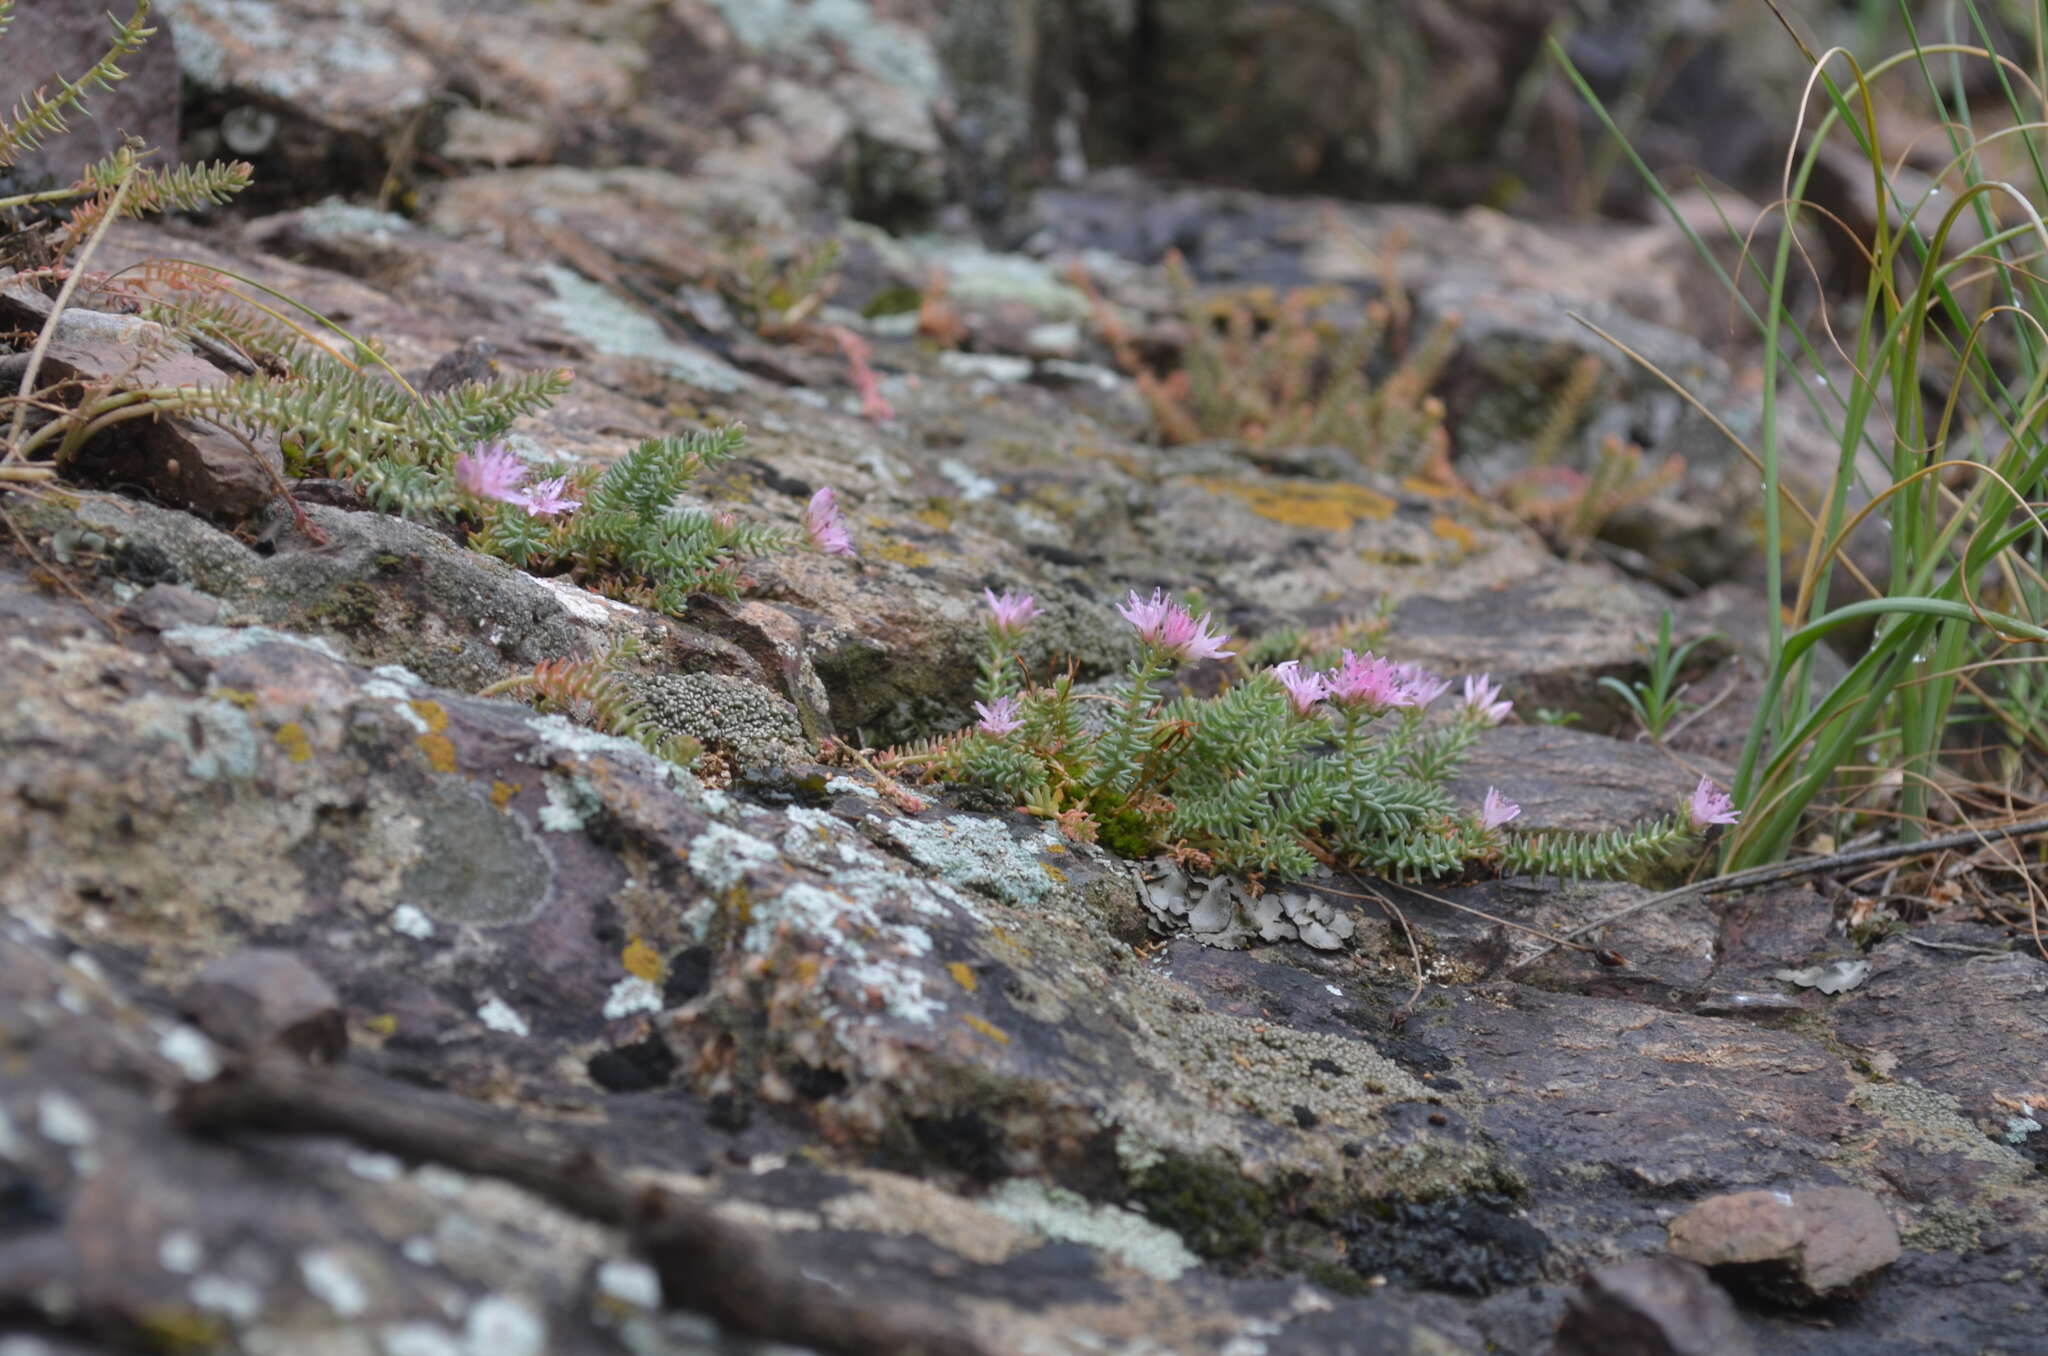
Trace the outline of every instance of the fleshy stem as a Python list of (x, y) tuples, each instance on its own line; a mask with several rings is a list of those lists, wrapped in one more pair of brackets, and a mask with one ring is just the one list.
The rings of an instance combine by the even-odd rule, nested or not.
[(1149, 741), (1148, 714), (1153, 701), (1152, 685), (1169, 670), (1165, 657), (1157, 647), (1146, 644), (1140, 658), (1132, 662), (1128, 674), (1130, 685), (1115, 724), (1102, 741), (1101, 756), (1107, 787), (1119, 792), (1127, 792), (1140, 767), (1142, 750)]
[(1014, 637), (1008, 629), (992, 623), (988, 628), (988, 647), (981, 661), (981, 678), (976, 687), (977, 698), (986, 703), (992, 703), (1001, 697), (1015, 695), (1019, 689), (1017, 674), (1017, 649)]

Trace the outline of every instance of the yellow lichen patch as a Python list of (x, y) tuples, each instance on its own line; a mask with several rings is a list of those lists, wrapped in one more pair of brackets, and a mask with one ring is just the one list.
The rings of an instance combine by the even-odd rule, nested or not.
[(1086, 443), (1077, 443), (1068, 449), (1069, 455), (1108, 461), (1132, 477), (1141, 478), (1145, 477), (1145, 467), (1141, 461), (1128, 453), (1108, 448), (1099, 447)]
[(1294, 486), (1256, 484), (1219, 477), (1196, 477), (1195, 482), (1206, 490), (1240, 499), (1257, 515), (1289, 525), (1331, 532), (1348, 531), (1358, 520), (1383, 520), (1391, 516), (1396, 506), (1390, 497), (1359, 485), (1336, 483)]
[(495, 809), (504, 810), (513, 798), (522, 788), (521, 784), (510, 783), (494, 778), (491, 790), (491, 799)]
[(431, 766), (438, 772), (451, 773), (457, 771), (457, 761), (453, 743), (444, 734), (432, 733), (419, 736), (416, 742)]
[(965, 991), (972, 993), (978, 990), (978, 980), (972, 970), (966, 963), (957, 961), (949, 964), (947, 968), (952, 977)]
[(394, 1035), (398, 1027), (398, 1020), (394, 1014), (378, 1014), (365, 1019), (362, 1024), (365, 1030), (380, 1039), (387, 1039)]
[(638, 936), (633, 936), (622, 952), (621, 959), (623, 966), (631, 975), (657, 987), (661, 985), (665, 976), (665, 966), (658, 952)]
[(444, 708), (438, 702), (422, 699), (413, 699), (408, 704), (426, 725), (429, 732), (433, 734), (439, 734), (446, 730), (449, 718)]
[(1057, 882), (1066, 883), (1067, 875), (1057, 867), (1047, 863), (1040, 863), (1041, 870), (1049, 877)]
[(913, 569), (927, 566), (932, 563), (929, 555), (915, 546), (899, 538), (882, 536), (877, 544), (872, 538), (868, 544), (870, 553), (881, 558)]
[(1447, 516), (1442, 514), (1433, 516), (1430, 522), (1430, 530), (1434, 535), (1455, 545), (1461, 554), (1468, 554), (1476, 548), (1476, 538), (1471, 529)]
[(961, 1020), (969, 1027), (998, 1044), (1007, 1045), (1010, 1041), (1010, 1036), (984, 1019), (972, 1014), (962, 1014)]
[(1028, 955), (1028, 950), (1018, 938), (1007, 930), (1000, 927), (992, 927), (989, 931), (991, 937), (995, 942), (1020, 955)]
[(295, 721), (283, 725), (275, 732), (274, 739), (293, 763), (304, 763), (311, 758), (313, 752), (309, 738), (303, 727)]
[(1432, 499), (1443, 499), (1451, 497), (1454, 492), (1452, 488), (1422, 476), (1411, 476), (1402, 480), (1401, 487), (1408, 492)]
[(953, 523), (953, 515), (950, 509), (942, 504), (932, 504), (912, 514), (918, 522), (937, 531), (950, 531)]
[(228, 687), (221, 687), (213, 690), (211, 694), (214, 698), (230, 703), (246, 711), (251, 710), (257, 705), (259, 698), (254, 692)]

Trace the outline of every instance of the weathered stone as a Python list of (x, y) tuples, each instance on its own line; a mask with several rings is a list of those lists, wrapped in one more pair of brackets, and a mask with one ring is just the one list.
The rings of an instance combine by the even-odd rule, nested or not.
[(1339, 191), (1361, 196), (1401, 195), (1470, 200), (1484, 193), (1483, 151), (1555, 12), (1548, 0), (1490, 0), (1487, 4), (1387, 4), (1366, 0), (1345, 5), (1228, 3), (1152, 16), (1140, 35), (1136, 10), (1128, 6), (1080, 5), (1054, 11), (1085, 26), (1060, 43), (1079, 67), (1090, 150), (1101, 159), (1142, 161), (1179, 177), (1224, 179), (1276, 191)]
[[(221, 519), (244, 519), (278, 496), (282, 483), (282, 458), (273, 440), (248, 440), (211, 425), (175, 417), (117, 422), (83, 443), (65, 461), (66, 474), (84, 481), (140, 489), (169, 504)], [(74, 307), (60, 315), (38, 374), (38, 386), (74, 409), (93, 400), (146, 388), (219, 385), (228, 375), (149, 320)], [(16, 282), (0, 300), (0, 319), (41, 328), (54, 311), (50, 300)]]
[(1992, 1142), (2018, 1151), (2036, 1163), (2048, 1161), (2048, 1088), (2041, 1087), (2039, 1007), (2048, 991), (2048, 966), (2022, 944), (2008, 951), (2002, 930), (1978, 926), (1949, 926), (1887, 938), (1871, 951), (1869, 980), (1842, 999), (1833, 1019), (1838, 1036), (1863, 1054), (1877, 1073), (1953, 1096), (1963, 1112)]
[(1633, 1356), (1753, 1356), (1756, 1348), (1726, 1292), (1717, 1287), (1701, 1267), (1675, 1257), (1659, 1256), (1608, 1265), (1589, 1271), (1569, 1301), (1549, 1356), (1606, 1356), (1626, 1351)]
[(123, 610), (121, 616), (124, 621), (152, 630), (161, 631), (185, 625), (207, 625), (217, 621), (223, 606), (219, 599), (173, 584), (151, 584), (135, 597)]
[(181, 994), (181, 1007), (200, 1029), (230, 1048), (254, 1053), (275, 1045), (311, 1061), (332, 1062), (347, 1052), (348, 1035), (339, 999), (332, 986), (291, 950), (250, 946), (203, 967)]
[(1852, 1294), (1868, 1285), (1874, 1273), (1898, 1260), (1901, 1251), (1897, 1231), (1884, 1207), (1867, 1191), (1838, 1187), (1808, 1187), (1790, 1191), (1752, 1191), (1711, 1198), (1694, 1206), (1670, 1223), (1671, 1252), (1713, 1270), (1728, 1282), (1784, 1302), (1808, 1305)]
[[(39, 146), (13, 152), (11, 164), (0, 165), (0, 195), (70, 185), (86, 167), (120, 149), (124, 135), (136, 136), (159, 151), (157, 163), (176, 163), (179, 157), (179, 79), (175, 46), (160, 36), (121, 64), (127, 76), (109, 89), (91, 88), (86, 97), (92, 117), (67, 114), (68, 130), (44, 138)], [(110, 7), (127, 19), (133, 5), (109, 7), (91, 0), (40, 0), (16, 7), (0, 49), (0, 107), (12, 111), (39, 92), (54, 95), (63, 81), (76, 81), (107, 53), (113, 29), (108, 17)]]

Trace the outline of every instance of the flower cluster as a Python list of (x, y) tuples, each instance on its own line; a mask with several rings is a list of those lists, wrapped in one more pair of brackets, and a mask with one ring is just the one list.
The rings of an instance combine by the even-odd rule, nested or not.
[(1451, 710), (1432, 717), (1429, 709), (1452, 690), (1452, 681), (1415, 664), (1348, 650), (1320, 669), (1296, 658), (1247, 674), (1212, 698), (1166, 697), (1157, 689), (1177, 666), (1233, 658), (1214, 620), (1156, 590), (1146, 598), (1132, 590), (1118, 609), (1140, 643), (1106, 725), (1081, 720), (1068, 676), (1045, 686), (1021, 683), (1017, 646), (1041, 608), (1029, 593), (984, 591), (988, 647), (973, 731), (941, 753), (949, 771), (1013, 793), (1026, 810), (1133, 856), (1172, 847), (1201, 854), (1222, 867), (1284, 878), (1305, 875), (1320, 862), (1402, 875), (1441, 875), (1480, 860), (1509, 873), (1603, 875), (1667, 854), (1713, 826), (1737, 822), (1728, 796), (1704, 778), (1680, 812), (1632, 829), (1596, 834), (1509, 829), (1524, 811), (1498, 788), (1489, 787), (1475, 810), (1458, 808), (1444, 789), (1482, 732), (1509, 718), (1514, 707), (1488, 673), (1467, 676)]
[(851, 557), (855, 554), (845, 521), (838, 507), (835, 489), (825, 486), (814, 492), (807, 504), (804, 520), (805, 532), (818, 550), (824, 554)]
[(469, 454), (456, 458), (453, 473), (458, 490), (473, 499), (495, 501), (521, 507), (531, 517), (554, 517), (579, 508), (582, 501), (568, 498), (569, 482), (567, 476), (555, 477), (523, 488), (529, 469), (500, 441), (479, 445)]
[(1141, 642), (1162, 657), (1189, 663), (1230, 657), (1234, 652), (1220, 648), (1229, 638), (1212, 630), (1210, 616), (1206, 613), (1197, 621), (1189, 609), (1167, 598), (1162, 590), (1155, 589), (1150, 600), (1142, 600), (1134, 589), (1117, 611), (1138, 631)]
[(852, 542), (831, 487), (819, 488), (806, 505), (802, 536), (786, 528), (742, 522), (735, 514), (677, 507), (676, 501), (697, 476), (730, 460), (744, 446), (744, 428), (737, 425), (678, 437), (649, 439), (602, 470), (588, 467), (528, 484), (528, 468), (500, 442), (480, 444), (454, 460), (450, 479), (457, 494), (480, 523), (468, 544), (534, 572), (571, 572), (587, 587), (680, 616), (694, 593), (735, 595), (741, 586), (739, 563), (747, 557), (796, 549), (805, 539), (825, 554), (853, 555)]

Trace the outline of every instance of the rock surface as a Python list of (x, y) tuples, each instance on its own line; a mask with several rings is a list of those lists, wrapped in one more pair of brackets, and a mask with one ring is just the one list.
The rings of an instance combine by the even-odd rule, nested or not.
[(1643, 1356), (1748, 1356), (1756, 1350), (1727, 1294), (1716, 1287), (1701, 1267), (1667, 1255), (1608, 1265), (1588, 1273), (1578, 1292), (1570, 1298), (1550, 1356), (1596, 1356), (1625, 1351)]
[(1689, 1209), (1670, 1225), (1670, 1247), (1674, 1254), (1706, 1267), (1733, 1283), (1788, 1303), (1812, 1304), (1847, 1294), (1866, 1284), (1875, 1272), (1899, 1260), (1898, 1232), (1878, 1200), (1867, 1191), (1822, 1187), (1791, 1191), (1755, 1191), (1711, 1198)]
[[(1124, 1353), (1642, 1352), (1883, 1356), (2034, 1350), (2048, 1289), (2039, 962), (1990, 920), (1914, 924), (1874, 940), (1837, 920), (1833, 891), (1794, 884), (1643, 909), (1560, 951), (1548, 939), (1639, 903), (1661, 882), (1315, 880), (1264, 892), (1118, 859), (982, 794), (885, 782), (829, 747), (931, 737), (968, 720), (986, 588), (1028, 588), (1043, 607), (1022, 659), (1100, 680), (1132, 656), (1112, 605), (1129, 589), (1194, 589), (1239, 640), (1348, 622), (1393, 656), (1502, 682), (1519, 720), (1485, 735), (1452, 795), (1514, 794), (1526, 829), (1597, 828), (1663, 813), (1735, 755), (1756, 691), (1742, 639), (1700, 651), (1719, 704), (1663, 749), (1643, 741), (1596, 680), (1637, 676), (1660, 610), (1731, 634), (1772, 605), (1745, 587), (1744, 469), (1676, 400), (1566, 318), (1576, 309), (1733, 403), (1746, 359), (1678, 272), (1673, 231), (1614, 222), (1549, 230), (1482, 208), (1306, 201), (1084, 170), (1130, 136), (1131, 101), (1067, 96), (1113, 89), (1191, 115), (1133, 157), (1210, 172), (1254, 137), (1268, 179), (1291, 188), (1413, 183), (1417, 165), (1456, 160), (1441, 196), (1467, 202), (1501, 166), (1451, 149), (1485, 125), (1554, 7), (1221, 5), (1212, 28), (1154, 6), (1176, 66), (1129, 90), (1130, 7), (1051, 3), (519, 5), (174, 1), (191, 154), (246, 154), (266, 185), (245, 215), (111, 231), (99, 265), (172, 255), (235, 270), (368, 335), (414, 384), (571, 365), (577, 385), (510, 436), (532, 456), (611, 461), (646, 436), (745, 421), (746, 454), (693, 490), (699, 505), (788, 526), (821, 484), (845, 502), (858, 558), (782, 555), (750, 564), (743, 595), (662, 616), (468, 552), (443, 526), (370, 512), (343, 485), (255, 481), (231, 504), (171, 477), (0, 493), (0, 1297), (1, 1349), (425, 1354)], [(1068, 259), (1163, 360), (1188, 342), (1161, 262), (1175, 248), (1205, 288), (1334, 286), (1350, 308), (1402, 292), (1416, 319), (1464, 317), (1442, 384), (1455, 471), (1474, 486), (1519, 468), (1561, 376), (1597, 357), (1579, 457), (1611, 431), (1688, 460), (1627, 574), (1594, 550), (1569, 559), (1482, 497), (1376, 469), (1340, 447), (1159, 446)], [(708, 748), (696, 773), (486, 689), (538, 662), (623, 653), (655, 722)], [(753, 254), (781, 268), (829, 235), (843, 259), (816, 316), (870, 345), (882, 418), (834, 341), (749, 320), (732, 277)], [(1430, 54), (1469, 48), (1471, 64), (1413, 101), (1407, 74), (1327, 41), (1386, 10)], [(1320, 80), (1226, 127), (1213, 90), (1268, 88), (1276, 54), (1321, 45)], [(1716, 1267), (1779, 1265), (1822, 1324), (1712, 1281), (1667, 1242)], [(1778, 978), (1843, 962), (1869, 973), (1836, 993)], [(1643, 39), (1613, 15), (1577, 36), (1633, 52)], [(74, 324), (132, 322), (86, 288)], [(1672, 571), (1715, 588), (1675, 603)], [(1260, 44), (1225, 39), (1270, 10)]]

